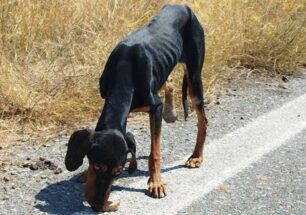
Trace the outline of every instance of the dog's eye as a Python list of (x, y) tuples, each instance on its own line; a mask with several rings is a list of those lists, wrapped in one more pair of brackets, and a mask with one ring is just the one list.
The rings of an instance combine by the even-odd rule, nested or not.
[(98, 164), (96, 163), (93, 165), (95, 170), (101, 172), (106, 172), (108, 168), (107, 167), (107, 166), (103, 164)]

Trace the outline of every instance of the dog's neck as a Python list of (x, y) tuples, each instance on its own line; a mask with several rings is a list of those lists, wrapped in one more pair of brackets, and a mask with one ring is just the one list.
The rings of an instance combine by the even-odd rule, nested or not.
[(116, 129), (123, 133), (127, 132), (126, 131), (126, 126), (127, 120), (129, 113), (131, 107), (134, 89), (129, 89), (125, 87), (123, 88), (125, 89), (120, 88), (114, 89), (110, 94), (105, 100), (105, 102), (104, 107), (96, 128), (96, 131), (98, 131), (106, 129)]

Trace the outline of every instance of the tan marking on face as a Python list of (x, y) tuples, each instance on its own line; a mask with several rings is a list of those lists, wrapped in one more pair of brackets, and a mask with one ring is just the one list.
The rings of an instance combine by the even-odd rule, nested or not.
[(103, 206), (102, 211), (105, 212), (114, 212), (118, 210), (120, 205), (120, 202), (118, 201), (113, 202), (109, 201), (107, 201)]
[(113, 175), (117, 175), (121, 174), (122, 170), (122, 168), (120, 167), (117, 167), (113, 168), (111, 172), (112, 172)]
[(84, 183), (85, 183), (87, 179), (87, 170), (86, 170), (80, 175), (79, 180)]
[(95, 189), (95, 184), (96, 176), (93, 165), (91, 163), (88, 168), (87, 173), (85, 189), (85, 198), (87, 202), (91, 205), (92, 205), (94, 201)]
[(95, 170), (98, 171), (102, 172), (106, 172), (108, 168), (107, 165), (101, 164), (95, 164), (93, 165)]
[[(90, 164), (87, 171), (87, 178), (85, 188), (85, 198), (87, 202), (91, 205), (95, 202), (94, 201), (96, 190), (95, 184), (96, 178), (96, 174), (94, 169), (95, 169), (93, 164)], [(107, 189), (105, 196), (104, 195), (103, 205), (101, 205), (101, 210), (107, 209), (104, 211), (113, 211), (118, 210), (120, 203), (116, 202), (113, 203), (108, 201), (111, 191), (111, 187), (114, 181), (115, 180), (111, 180), (109, 187)], [(115, 170), (113, 171), (119, 171), (120, 168), (114, 168)]]
[(110, 184), (106, 192), (104, 199), (103, 206), (106, 204), (107, 204), (111, 191), (111, 187), (114, 181), (113, 179), (110, 183)]

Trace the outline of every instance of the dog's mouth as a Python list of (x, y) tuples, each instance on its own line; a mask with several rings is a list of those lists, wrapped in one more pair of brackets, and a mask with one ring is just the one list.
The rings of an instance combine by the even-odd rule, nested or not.
[(115, 178), (109, 176), (105, 178), (105, 174), (103, 178), (101, 175), (94, 174), (94, 177), (87, 177), (85, 191), (85, 196), (86, 200), (89, 204), (93, 210), (97, 212), (102, 211), (106, 212), (115, 211), (119, 209), (120, 202), (115, 202), (109, 201), (109, 197), (111, 192), (111, 188)]
[(91, 208), (95, 211), (100, 211), (105, 207), (109, 205), (108, 201), (111, 191), (112, 181), (105, 181), (97, 180), (96, 178), (95, 185), (91, 190), (89, 190), (90, 185), (86, 184), (86, 188), (87, 188), (85, 191), (86, 201), (90, 204)]
[(105, 200), (104, 199), (103, 203), (100, 201), (95, 202), (91, 204), (90, 203), (92, 210), (93, 210), (97, 212), (101, 212), (99, 211), (106, 212), (113, 212), (118, 210), (120, 205), (120, 202), (118, 201), (108, 201), (109, 197), (109, 193), (108, 192), (104, 198)]
[(107, 201), (102, 204), (104, 205), (102, 205), (99, 203), (95, 203), (91, 205), (92, 210), (94, 210), (96, 212), (101, 212), (99, 211), (106, 212), (114, 212), (118, 210), (120, 205), (120, 202), (118, 201), (113, 201), (115, 202), (109, 201)]

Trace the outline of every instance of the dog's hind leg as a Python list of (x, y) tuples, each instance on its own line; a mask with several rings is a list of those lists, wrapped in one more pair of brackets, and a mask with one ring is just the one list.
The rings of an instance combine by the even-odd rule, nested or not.
[(204, 32), (196, 17), (193, 14), (192, 16), (190, 24), (186, 38), (185, 37), (186, 42), (184, 46), (184, 50), (186, 58), (185, 61), (187, 67), (186, 76), (189, 90), (189, 94), (191, 98), (192, 103), (196, 111), (198, 122), (197, 127), (198, 129), (196, 143), (193, 153), (187, 161), (186, 164), (187, 167), (192, 168), (199, 167), (203, 161), (204, 158), (203, 153), (207, 127), (207, 121), (204, 110), (203, 86), (201, 77), (201, 73), (204, 61), (205, 50), (204, 49)]
[(165, 95), (165, 99), (163, 111), (163, 116), (164, 120), (168, 123), (173, 123), (177, 120), (178, 116), (176, 110), (175, 110), (174, 91), (173, 86), (173, 82), (171, 77), (169, 77), (165, 84), (164, 89)]
[[(201, 92), (194, 92), (193, 87), (189, 87), (189, 94), (191, 98), (193, 106), (196, 111), (198, 121), (197, 126), (198, 129), (197, 134), (196, 145), (194, 149), (193, 153), (189, 158), (186, 163), (186, 166), (190, 168), (199, 167), (203, 161), (204, 157), (203, 154), (204, 146), (205, 138), (206, 140), (207, 120), (205, 114), (204, 108), (203, 97), (201, 100), (200, 94), (201, 96)], [(192, 86), (192, 82), (188, 77), (188, 81), (190, 84), (190, 86)]]
[(187, 91), (188, 87), (187, 76), (187, 70), (184, 64), (185, 73), (184, 71), (184, 73), (182, 87), (182, 102), (184, 113), (184, 118), (186, 122), (187, 119), (189, 114), (188, 113), (189, 105), (187, 96), (188, 92)]

